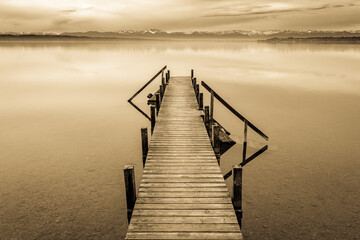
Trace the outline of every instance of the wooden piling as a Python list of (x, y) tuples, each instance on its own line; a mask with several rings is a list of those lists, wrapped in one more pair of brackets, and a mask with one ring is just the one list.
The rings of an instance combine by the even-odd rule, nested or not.
[(205, 126), (207, 131), (209, 131), (209, 106), (205, 106), (204, 115), (204, 120)]
[(159, 86), (160, 92), (159, 90), (160, 94), (160, 103), (162, 101), (164, 93), (164, 86), (162, 85)]
[(193, 79), (194, 75), (194, 71), (195, 70), (191, 69), (191, 79)]
[(242, 225), (242, 166), (240, 165), (234, 165), (233, 168), (233, 204), (237, 219), (241, 229)]
[(155, 94), (156, 98), (155, 106), (156, 108), (156, 115), (158, 115), (160, 107), (160, 94), (158, 93)]
[(195, 93), (197, 99), (198, 105), (199, 103), (199, 84), (196, 84), (196, 88)]
[(246, 119), (244, 121), (244, 135), (243, 150), (243, 156), (242, 161), (245, 162), (246, 160), (247, 143), (247, 129), (248, 123)]
[(215, 92), (211, 91), (210, 104), (210, 108), (209, 123), (210, 137), (212, 140), (212, 129), (213, 121), (214, 105), (214, 93)]
[(203, 110), (203, 93), (200, 93), (199, 96), (199, 110)]
[(135, 177), (134, 166), (129, 165), (125, 165), (127, 166), (124, 166), (124, 176), (126, 192), (127, 211), (128, 223), (130, 223), (131, 218), (133, 210), (135, 205), (136, 197), (136, 192)]
[(196, 89), (197, 79), (195, 78), (194, 77), (193, 82), (194, 91), (196, 94)]
[(170, 70), (167, 71), (168, 75), (168, 81), (170, 78)]
[(148, 129), (146, 128), (141, 128), (141, 132), (142, 148), (142, 154), (143, 162), (143, 166), (145, 166), (146, 159), (148, 151)]
[(212, 133), (213, 133), (212, 137), (214, 153), (215, 153), (219, 166), (220, 164), (220, 141), (218, 137), (219, 136), (219, 132), (221, 127), (218, 125), (213, 125), (212, 128), (213, 128)]
[(155, 117), (155, 106), (151, 106), (150, 108), (151, 116), (151, 133), (152, 135), (154, 130), (155, 124), (155, 120), (156, 122)]

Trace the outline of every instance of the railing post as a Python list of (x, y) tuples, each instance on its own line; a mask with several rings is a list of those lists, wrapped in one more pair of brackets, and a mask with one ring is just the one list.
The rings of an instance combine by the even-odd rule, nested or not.
[(158, 93), (155, 94), (156, 98), (155, 106), (156, 108), (156, 115), (158, 115), (160, 107), (160, 94)]
[(168, 75), (168, 82), (170, 78), (170, 70), (167, 71)]
[(160, 92), (159, 90), (160, 94), (160, 103), (162, 101), (164, 94), (164, 86), (162, 85), (159, 86)]
[(141, 128), (141, 132), (142, 146), (142, 152), (143, 162), (143, 166), (145, 166), (146, 159), (148, 151), (148, 129), (146, 128)]
[(193, 79), (194, 75), (194, 71), (195, 70), (191, 69), (191, 79)]
[(135, 203), (136, 199), (136, 192), (135, 177), (134, 166), (129, 165), (125, 165), (127, 166), (124, 166), (124, 176), (126, 192), (127, 211), (128, 223), (130, 223), (131, 218)]
[(219, 136), (220, 126), (218, 125), (213, 125), (212, 128), (213, 137), (212, 137), (214, 153), (215, 153), (219, 166), (220, 164), (220, 141), (218, 137)]
[(155, 119), (155, 106), (151, 106), (150, 108), (151, 116), (151, 134), (153, 134), (153, 132), (155, 125), (156, 120)]
[(240, 165), (234, 165), (233, 168), (233, 174), (232, 172), (233, 178), (233, 204), (237, 219), (241, 229), (242, 227), (242, 166)]
[(244, 137), (243, 148), (243, 152), (242, 161), (245, 162), (246, 160), (247, 143), (247, 129), (248, 123), (246, 119), (244, 121)]
[(195, 93), (196, 93), (196, 89), (197, 79), (195, 78), (193, 78), (193, 85)]
[(215, 92), (211, 91), (210, 104), (210, 111), (209, 122), (209, 126), (210, 136), (212, 140), (212, 133), (213, 135), (212, 130), (213, 120), (214, 104), (214, 93)]
[(200, 93), (199, 96), (199, 110), (203, 110), (203, 93)]
[(199, 84), (196, 84), (196, 88), (195, 92), (197, 101), (199, 105)]
[(205, 126), (207, 131), (209, 131), (209, 106), (205, 106), (204, 115), (204, 120)]

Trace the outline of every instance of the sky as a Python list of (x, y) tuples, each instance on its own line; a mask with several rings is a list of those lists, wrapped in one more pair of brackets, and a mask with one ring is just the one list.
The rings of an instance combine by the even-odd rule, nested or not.
[(188, 32), (197, 31), (248, 30), (360, 30), (360, 0), (337, 1), (333, 0), (279, 0), (275, 1), (269, 0), (0, 0), (0, 32), (49, 32), (102, 31), (158, 29), (172, 32), (177, 31), (183, 31)]

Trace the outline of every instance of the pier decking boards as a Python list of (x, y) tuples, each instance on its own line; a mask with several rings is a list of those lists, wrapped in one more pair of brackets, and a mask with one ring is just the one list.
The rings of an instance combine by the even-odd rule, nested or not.
[(201, 116), (190, 77), (171, 77), (163, 98), (153, 134), (151, 140), (136, 202), (127, 234), (125, 239), (242, 239), (242, 235), (226, 185)]

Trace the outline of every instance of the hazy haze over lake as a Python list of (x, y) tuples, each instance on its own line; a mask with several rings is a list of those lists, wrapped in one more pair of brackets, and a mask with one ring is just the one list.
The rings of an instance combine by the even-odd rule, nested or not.
[[(141, 156), (140, 127), (149, 125), (148, 121), (127, 103), (127, 99), (163, 66), (167, 64), (173, 75), (189, 75), (191, 67), (199, 81), (205, 81), (230, 103), (270, 137), (269, 150), (244, 168), (244, 207), (243, 232), (248, 239), (360, 239), (360, 185), (360, 149), (360, 45), (308, 44), (268, 44), (251, 42), (203, 41), (125, 41), (121, 42), (52, 42), (0, 43), (0, 239), (123, 239), (127, 228), (123, 176), (123, 165), (135, 164), (137, 183), (140, 183), (142, 167)], [(239, 141), (242, 137), (242, 124), (215, 101), (215, 116)], [(241, 145), (237, 145), (222, 157), (222, 169), (225, 174), (240, 159)], [(266, 143), (250, 132), (249, 155)], [(158, 82), (133, 101), (148, 111), (145, 95), (158, 87)]]

